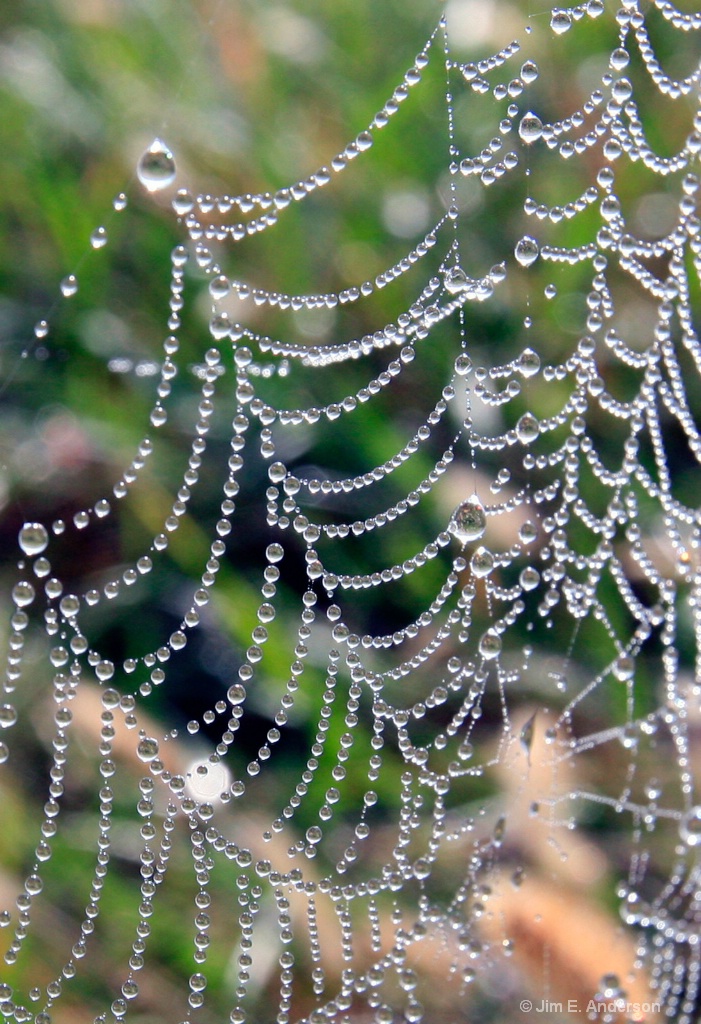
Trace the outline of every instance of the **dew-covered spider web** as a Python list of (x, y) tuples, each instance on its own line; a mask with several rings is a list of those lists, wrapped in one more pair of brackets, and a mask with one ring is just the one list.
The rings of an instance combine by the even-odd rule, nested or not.
[[(698, 153), (701, 148), (699, 14), (664, 0), (501, 12), (511, 42), (474, 58), (478, 4), (451, 0), (401, 68), (383, 102), (338, 150), (306, 155), (302, 176), (214, 193), (161, 126), (108, 215), (85, 239), (85, 266), (68, 272), (24, 353), (49, 375), (52, 349), (92, 271), (149, 218), (159, 219), (180, 240), (156, 269), (163, 282), (159, 334), (140, 363), (109, 341), (76, 367), (75, 416), (94, 375), (113, 388), (115, 415), (130, 426), (131, 452), (88, 483), (86, 504), (23, 507), (6, 587), (6, 658), (0, 744), (3, 830), (31, 835), (2, 880), (0, 1013), (5, 1021), (340, 1022), (701, 1019), (700, 663), (701, 541)], [(334, 227), (357, 192), (364, 221), (392, 236), (383, 266), (359, 244), (346, 250), (352, 280), (332, 268)], [(379, 207), (383, 147), (399, 131), (406, 163), (440, 170), (427, 195), (397, 191)], [(269, 236), (299, 264), (315, 249), (320, 286), (283, 282), (248, 255)], [(124, 400), (127, 377), (150, 394), (150, 411)], [(425, 155), (426, 122), (440, 126), (442, 150)]]

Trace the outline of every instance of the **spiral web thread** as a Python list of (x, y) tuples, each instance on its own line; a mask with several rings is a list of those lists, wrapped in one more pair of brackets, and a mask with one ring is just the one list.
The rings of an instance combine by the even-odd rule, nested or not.
[[(630, 0), (617, 12), (594, 1), (556, 10), (538, 27), (552, 54), (606, 23), (611, 52), (581, 109), (550, 119), (540, 84), (550, 70), (531, 57), (532, 33), (475, 63), (458, 60), (442, 18), (382, 109), (327, 166), (272, 194), (205, 196), (182, 188), (168, 143), (157, 139), (141, 159), (137, 177), (147, 192), (174, 191), (172, 210), (183, 240), (172, 253), (169, 314), (151, 416), (132, 462), (108, 494), (64, 523), (27, 522), (20, 532), (2, 715), (2, 770), (10, 772), (27, 649), (54, 700), (53, 764), (33, 864), (2, 922), (8, 936), (0, 993), (3, 1018), (49, 1024), (90, 966), (95, 937), (111, 927), (100, 908), (114, 866), (114, 805), (131, 800), (138, 813), (130, 827), (139, 862), (120, 981), (96, 1021), (138, 1016), (152, 926), (169, 894), (169, 864), (181, 835), (189, 833), (193, 873), (193, 969), (183, 987), (182, 1020), (207, 1020), (221, 913), (233, 957), (227, 994), (231, 1024), (262, 1018), (255, 987), (255, 959), (274, 951), (278, 982), (266, 1019), (420, 1021), (437, 963), (461, 1005), (479, 971), (520, 950), (499, 897), (516, 900), (524, 875), (523, 847), (531, 833), (548, 848), (565, 849), (572, 828), (600, 813), (615, 833), (619, 856), (613, 886), (635, 953), (628, 978), (604, 976), (598, 994), (611, 1001), (642, 979), (651, 1004), (680, 1022), (698, 1019), (701, 816), (691, 743), (699, 716), (700, 516), (696, 508), (701, 354), (693, 313), (700, 259), (696, 167), (701, 140), (698, 65), (675, 79), (656, 56), (654, 32), (695, 43), (701, 19), (662, 0), (647, 7)], [(286, 212), (372, 160), (372, 146), (436, 68), (444, 78), (448, 193), (443, 216), (394, 264), (373, 278), (338, 293), (289, 295), (252, 286), (229, 271), (237, 245), (284, 222)], [(227, 552), (241, 502), (258, 501), (270, 532), (251, 616), (250, 643), (222, 697), (178, 735), (158, 725), (149, 708), (215, 606), (224, 615), (253, 592), (226, 599)], [(183, 621), (150, 652), (132, 651), (117, 664), (90, 641), (91, 615), (144, 587), (189, 516), (208, 462), (210, 426), (223, 411), (230, 426), (230, 448), (206, 551)], [(12, 975), (32, 952), (33, 919), (59, 880), (52, 873), (52, 845), (61, 839), (64, 784), (71, 776), (76, 714), (92, 693), (101, 728), (94, 751), (101, 774), (92, 886), (54, 978), (38, 969), (36, 989), (19, 992)], [(173, 504), (148, 547), (98, 588), (58, 580), (50, 563), (55, 545), (69, 545), (78, 564), (84, 536), (96, 537), (131, 500), (159, 447), (175, 376), (199, 387), (190, 451)], [(383, 462), (355, 469), (293, 466), (294, 436), (311, 430), (328, 435), (397, 395), (396, 410), (409, 393), (423, 419)], [(405, 277), (416, 284), (412, 303), (368, 334), (313, 346), (274, 338), (233, 319), (231, 297), (269, 313), (352, 309)], [(524, 198), (501, 263), (478, 267), (464, 183), (491, 197), (511, 188)], [(273, 820), (261, 820), (258, 800), (300, 703), (318, 716), (305, 762)], [(187, 274), (210, 300), (209, 337), (194, 375), (179, 363), (179, 335)], [(422, 582), (422, 611), (392, 632), (373, 633), (362, 605), (391, 603), (415, 574)], [(497, 349), (480, 347), (479, 318), (495, 304), (521, 306), (521, 330)], [(543, 777), (527, 815), (510, 817), (488, 780)], [(459, 118), (486, 96), (496, 123), (481, 152), (463, 151)], [(651, 139), (644, 104), (663, 98), (680, 145), (660, 156)], [(419, 505), (434, 507), (438, 531), (410, 550), (396, 541)], [(239, 755), (251, 706), (259, 709), (264, 692), (269, 731), (252, 757)], [(574, 280), (587, 301), (555, 338), (551, 313)], [(632, 214), (648, 193), (667, 204), (664, 230), (646, 232)], [(430, 350), (442, 353), (445, 374), (438, 394), (422, 388), (422, 358)], [(549, 202), (549, 185), (573, 164), (580, 182), (564, 200)], [(292, 634), (280, 629), (280, 587), (299, 604)], [(365, 375), (362, 387), (343, 391), (348, 366)], [(142, 767), (138, 786), (124, 763), (125, 746)], [(231, 894), (228, 910), (211, 893), (221, 877)], [(382, 487), (398, 478), (404, 495), (388, 504)], [(298, 396), (330, 394), (329, 404), (300, 405)], [(218, 737), (203, 757), (200, 726)], [(90, 244), (105, 249), (108, 233), (99, 226)], [(70, 275), (60, 287), (68, 302), (78, 282)], [(40, 322), (36, 338), (50, 337), (51, 324)], [(417, 476), (417, 454), (433, 468)]]

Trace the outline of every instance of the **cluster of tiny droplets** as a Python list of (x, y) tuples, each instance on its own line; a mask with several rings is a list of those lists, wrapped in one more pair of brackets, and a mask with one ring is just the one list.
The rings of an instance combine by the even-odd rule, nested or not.
[[(479, 926), (509, 821), (502, 816), (473, 847), (453, 896), (440, 906), (430, 882), (448, 841), (472, 843), (484, 811), (448, 809), (453, 788), (486, 772), (475, 756), (485, 695), (498, 693), (505, 725), (505, 757), (513, 739), (531, 755), (533, 717), (513, 736), (509, 701), (528, 674), (534, 648), (523, 648), (514, 669), (512, 634), (569, 623), (571, 642), (559, 670), (549, 672), (562, 711), (545, 736), (561, 763), (613, 742), (623, 746), (632, 780), (640, 746), (662, 733), (669, 738), (682, 804), (666, 807), (660, 784), (650, 780), (643, 796), (578, 793), (578, 802), (608, 805), (633, 822), (634, 854), (620, 897), (624, 921), (640, 931), (638, 957), (669, 1017), (691, 1023), (699, 993), (701, 810), (690, 765), (689, 696), (682, 686), (677, 615), (690, 614), (701, 669), (701, 518), (677, 493), (668, 458), (670, 419), (698, 463), (701, 440), (685, 382), (689, 361), (701, 373), (701, 349), (692, 317), (689, 263), (701, 266), (697, 210), (701, 111), (676, 155), (659, 156), (646, 133), (628, 70), (633, 49), (660, 95), (689, 104), (700, 88), (701, 67), (676, 80), (659, 63), (638, 0), (623, 0), (608, 68), (579, 109), (552, 123), (520, 101), (542, 72), (517, 41), (477, 63), (454, 60), (444, 17), (375, 118), (327, 165), (278, 192), (216, 197), (178, 188), (171, 207), (187, 239), (172, 252), (169, 311), (148, 431), (110, 496), (48, 526), (30, 520), (22, 527), (0, 725), (8, 738), (19, 717), (11, 696), (20, 683), (32, 613), (41, 616), (50, 651), (54, 714), (50, 781), (36, 852), (13, 911), (1, 911), (0, 925), (14, 929), (4, 960), (10, 969), (22, 955), (61, 812), (73, 717), (71, 702), (86, 678), (101, 686), (99, 829), (90, 895), (60, 977), (29, 992), (29, 1008), (5, 981), (0, 986), (0, 1011), (7, 1020), (51, 1024), (51, 1010), (87, 956), (111, 859), (118, 761), (113, 747), (118, 728), (133, 729), (135, 753), (143, 768), (138, 797), (141, 883), (137, 924), (120, 991), (97, 1022), (125, 1019), (138, 996), (158, 890), (166, 875), (178, 819), (186, 818), (196, 887), (193, 912), (193, 969), (188, 984), (186, 1020), (194, 1022), (207, 997), (214, 855), (236, 866), (238, 948), (231, 1024), (255, 1020), (251, 979), (257, 925), (269, 907), (277, 921), (279, 981), (276, 1024), (290, 1024), (299, 944), (317, 1003), (307, 1020), (350, 1022), (350, 1009), (363, 999), (378, 1024), (392, 1024), (397, 987), (407, 1022), (424, 1020), (410, 950), (428, 934), (439, 935), (464, 986), (475, 980), (475, 962), (490, 953)], [(296, 294), (264, 290), (228, 276), (212, 253), (276, 226), (288, 208), (327, 186), (370, 148), (422, 79), (432, 59), (445, 66), (449, 192), (445, 211), (416, 245), (382, 273), (339, 292)], [(295, 543), (304, 553), (306, 576), (286, 673), (266, 737), (240, 777), (224, 777), (220, 794), (203, 800), (193, 794), (191, 773), (167, 768), (161, 741), (140, 727), (140, 709), (188, 642), (216, 591), (247, 460), (255, 443), (267, 473), (267, 525), (277, 538), (268, 544), (251, 640), (225, 697), (187, 726), (190, 735), (220, 719), (222, 734), (200, 774), (214, 774), (235, 746), (251, 688), (262, 688), (286, 553)], [(68, 593), (48, 561), (53, 537), (99, 527), (131, 493), (167, 425), (173, 379), (186, 374), (178, 353), (185, 279), (191, 264), (208, 280), (211, 344), (193, 375), (199, 384), (189, 457), (175, 498), (148, 548), (98, 588)], [(90, 643), (82, 625), (84, 610), (114, 600), (150, 574), (188, 514), (204, 461), (216, 403), (232, 377), (230, 453), (205, 563), (179, 626), (156, 647), (114, 664)], [(379, 396), (394, 393), (438, 328), (459, 322), (459, 340), (440, 395), (421, 424), (392, 457), (358, 475), (297, 475), (285, 461), (282, 433), (356, 417)], [(561, 363), (543, 364), (530, 314), (523, 323), (530, 343), (511, 359), (477, 366), (470, 355), (472, 306), (498, 298), (508, 277), (551, 265), (592, 266), (585, 326)], [(508, 488), (511, 472), (502, 468), (486, 496), (475, 483), (434, 536), (409, 558), (356, 574), (335, 570), (334, 544), (390, 527), (431, 496), (458, 458), (465, 445), (476, 467), (493, 454), (517, 467), (526, 485)], [(269, 337), (229, 319), (228, 296), (265, 308), (313, 310), (350, 306), (432, 263), (414, 301), (392, 321), (356, 339), (312, 346)], [(248, 787), (274, 757), (308, 678), (309, 653), (324, 642), (328, 648), (320, 713), (305, 767), (255, 849), (229, 840), (228, 804), (244, 805)], [(522, 209), (529, 227), (499, 263), (471, 277), (464, 265), (458, 183), (470, 177), (486, 190), (525, 171), (529, 189)], [(331, 523), (313, 517), (320, 498), (367, 493), (427, 449), (463, 400), (468, 414), (428, 474), (399, 500), (363, 518)], [(319, 407), (272, 407), (259, 384), (296, 366), (305, 373), (386, 353), (385, 368), (345, 397)], [(432, 561), (449, 568), (415, 620), (387, 634), (353, 631), (353, 595), (397, 584)], [(680, 185), (676, 221), (664, 237), (639, 238), (617, 191), (617, 167), (628, 160)], [(393, 850), (370, 878), (362, 870), (380, 784), (386, 784), (385, 747), (403, 760)], [(535, 154), (598, 164), (594, 182), (561, 206), (541, 202), (529, 159)], [(478, 154), (461, 151), (457, 99), (472, 92), (507, 106), (495, 136)], [(645, 347), (617, 320), (613, 281), (619, 273), (657, 310), (652, 339)], [(579, 707), (607, 685), (624, 687), (625, 722), (579, 735), (574, 721)], [(645, 898), (646, 836), (666, 821), (677, 838), (670, 879)], [(177, 183), (177, 166), (167, 143), (157, 138), (139, 162), (138, 178), (154, 194)], [(604, 666), (583, 680), (573, 666), (578, 629), (590, 617), (599, 623), (608, 647)], [(663, 690), (657, 709), (642, 716), (635, 696), (638, 665), (651, 642), (659, 646)], [(603, 414), (626, 426), (620, 466), (610, 467), (588, 426)], [(600, 0), (552, 11), (550, 27), (555, 41), (605, 13)], [(596, 235), (575, 246), (548, 242), (555, 228), (593, 210), (601, 217)], [(548, 415), (507, 415), (536, 384), (560, 397)], [(329, 978), (320, 921), (330, 905), (340, 946), (339, 978)], [(347, 839), (325, 877), (312, 870), (341, 812)], [(611, 361), (638, 374), (638, 391), (625, 400), (610, 392), (604, 368)], [(349, 824), (346, 784), (350, 759), (366, 760), (366, 785)], [(651, 505), (676, 564), (659, 565), (642, 517)], [(701, 31), (701, 18), (658, 0), (653, 7), (679, 33)], [(322, 785), (316, 823), (295, 831), (295, 819)], [(414, 725), (442, 708), (440, 731), (419, 741)], [(501, 516), (518, 520), (510, 542), (491, 542)], [(265, 857), (278, 835), (288, 843), (286, 864)], [(360, 716), (374, 723), (368, 750), (357, 740)], [(619, 980), (609, 975), (600, 983), (603, 998), (620, 997)], [(108, 245), (109, 226), (99, 226), (89, 240), (95, 251)], [(597, 482), (599, 507), (586, 503), (583, 477)], [(72, 273), (59, 286), (66, 302), (79, 290)], [(117, 688), (124, 676), (137, 677), (136, 697)], [(51, 325), (42, 319), (35, 327), (36, 340), (48, 338)], [(631, 626), (611, 610), (611, 587)], [(371, 965), (358, 965), (358, 944), (367, 945)], [(577, 543), (583, 528), (594, 542), (586, 552)], [(489, 609), (489, 626), (477, 628), (483, 603)], [(114, 200), (115, 215), (127, 209), (126, 195)], [(418, 699), (410, 681), (428, 678)], [(9, 760), (9, 743), (0, 742), (0, 763)], [(559, 797), (540, 809), (554, 818)], [(389, 925), (382, 909), (387, 897), (393, 906)], [(293, 906), (305, 905), (303, 926)]]

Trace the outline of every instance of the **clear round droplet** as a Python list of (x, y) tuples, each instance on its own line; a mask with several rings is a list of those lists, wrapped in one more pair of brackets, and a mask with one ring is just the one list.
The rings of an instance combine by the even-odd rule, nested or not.
[(246, 694), (245, 688), (242, 684), (238, 683), (232, 685), (227, 692), (227, 698), (232, 705), (236, 705), (241, 704), (245, 700)]
[(467, 290), (470, 284), (470, 280), (464, 270), (460, 267), (454, 266), (447, 271), (444, 277), (444, 283), (446, 290), (451, 294), (458, 294)]
[(61, 292), (64, 297), (70, 297), (76, 294), (78, 290), (78, 285), (77, 278), (71, 274), (66, 277), (61, 281), (60, 288)]
[(613, 673), (616, 679), (622, 682), (628, 681), (634, 676), (635, 670), (635, 662), (633, 657), (627, 654), (621, 654), (614, 663), (613, 668)]
[(61, 599), (60, 606), (61, 613), (67, 618), (72, 618), (80, 611), (80, 600), (76, 595), (68, 594)]
[(522, 570), (519, 579), (521, 585), (523, 589), (529, 591), (535, 589), (538, 585), (540, 581), (540, 574), (534, 567), (528, 566)]
[(48, 531), (41, 523), (25, 523), (20, 531), (18, 540), (20, 547), (25, 554), (29, 556), (35, 556), (42, 553), (46, 549), (49, 539)]
[(502, 643), (501, 638), (496, 631), (489, 629), (482, 636), (479, 643), (479, 654), (486, 660), (491, 660), (496, 658), (500, 654), (502, 647)]
[(572, 22), (571, 16), (567, 11), (561, 10), (556, 10), (552, 13), (550, 25), (553, 32), (560, 35), (566, 32), (570, 29)]
[(157, 137), (142, 155), (137, 166), (137, 176), (142, 185), (150, 192), (160, 191), (170, 186), (176, 178), (176, 167), (174, 157), (167, 145)]
[(470, 498), (460, 504), (454, 512), (449, 529), (460, 541), (467, 542), (480, 539), (486, 531), (486, 515), (484, 507), (477, 495), (473, 494)]
[(142, 737), (139, 742), (137, 748), (137, 754), (140, 760), (144, 762), (150, 762), (156, 759), (159, 754), (159, 743), (154, 737)]
[(470, 566), (473, 574), (480, 578), (487, 576), (492, 572), (494, 565), (494, 558), (491, 552), (485, 547), (479, 547), (472, 557), (470, 562)]
[(538, 78), (539, 70), (536, 63), (530, 59), (524, 62), (521, 68), (520, 77), (525, 84), (530, 84)]
[(530, 110), (523, 117), (519, 125), (518, 132), (521, 139), (527, 144), (531, 144), (537, 141), (541, 137), (543, 129), (542, 120)]
[(518, 263), (523, 267), (527, 267), (534, 263), (539, 254), (539, 247), (535, 239), (530, 236), (524, 236), (517, 244), (514, 251), (515, 257)]
[(17, 712), (15, 706), (8, 704), (0, 705), (0, 728), (10, 728), (17, 722)]
[(209, 292), (216, 301), (222, 299), (228, 295), (231, 289), (231, 285), (229, 279), (224, 275), (218, 275), (209, 283)]
[(523, 544), (531, 544), (537, 538), (537, 527), (529, 520), (525, 521), (519, 530), (519, 538)]
[(541, 363), (539, 355), (532, 348), (526, 348), (521, 354), (518, 361), (518, 367), (519, 371), (524, 378), (529, 378), (538, 373)]
[(92, 233), (90, 237), (90, 244), (93, 249), (99, 249), (103, 247), (107, 244), (108, 238), (106, 228), (103, 226), (98, 226)]
[(540, 426), (538, 421), (532, 413), (528, 412), (521, 416), (516, 426), (516, 433), (520, 441), (524, 444), (530, 444), (539, 436), (540, 430)]
[(28, 606), (33, 602), (35, 595), (35, 590), (31, 583), (24, 581), (19, 581), (14, 587), (12, 593), (13, 600), (17, 607), (22, 608)]

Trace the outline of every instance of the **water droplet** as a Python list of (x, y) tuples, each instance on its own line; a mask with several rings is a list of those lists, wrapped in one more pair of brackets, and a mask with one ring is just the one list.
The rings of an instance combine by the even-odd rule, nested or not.
[(518, 131), (520, 137), (525, 143), (530, 145), (535, 142), (541, 137), (543, 129), (543, 124), (539, 117), (529, 110), (523, 117), (519, 125)]
[(494, 565), (494, 559), (492, 553), (484, 547), (479, 547), (473, 555), (470, 562), (471, 569), (474, 575), (480, 578), (487, 576), (492, 572)]
[(525, 84), (530, 84), (538, 78), (539, 72), (537, 65), (533, 60), (526, 60), (521, 67), (520, 77)]
[(172, 202), (172, 206), (175, 213), (179, 216), (184, 216), (193, 210), (195, 203), (193, 195), (186, 189), (179, 189)]
[(0, 705), (0, 728), (10, 728), (17, 722), (17, 712), (15, 707), (9, 704)]
[(537, 537), (537, 530), (534, 524), (529, 520), (525, 521), (519, 530), (519, 538), (523, 544), (530, 545)]
[(209, 325), (210, 333), (215, 340), (221, 340), (229, 336), (233, 327), (227, 312), (215, 314), (210, 320)]
[(535, 733), (535, 724), (537, 712), (534, 712), (525, 723), (521, 729), (519, 739), (526, 753), (530, 765), (530, 755)]
[(176, 175), (176, 168), (174, 158), (168, 146), (161, 140), (156, 138), (149, 147), (142, 155), (137, 166), (137, 175), (142, 185), (150, 192), (156, 192), (167, 188), (174, 182)]
[(12, 594), (14, 602), (20, 609), (29, 605), (33, 602), (35, 595), (34, 587), (28, 581), (20, 581), (14, 586)]
[(489, 629), (482, 636), (479, 643), (479, 654), (486, 660), (491, 660), (497, 658), (501, 651), (502, 647), (502, 643), (501, 638), (495, 630)]
[(69, 275), (61, 281), (60, 290), (64, 297), (70, 297), (76, 294), (78, 290), (78, 283), (75, 275)]
[(523, 444), (530, 444), (539, 436), (540, 430), (540, 425), (538, 420), (534, 417), (532, 413), (528, 412), (521, 416), (516, 426), (516, 432), (519, 439)]
[(67, 618), (72, 618), (80, 611), (80, 600), (76, 595), (68, 594), (61, 599), (60, 606), (61, 613)]
[(511, 880), (514, 888), (520, 888), (523, 883), (525, 875), (524, 867), (520, 866), (514, 869)]
[(506, 820), (505, 816), (500, 816), (495, 824), (493, 832), (493, 837), (494, 845), (499, 846), (502, 844), (506, 831)]
[(551, 28), (556, 34), (560, 35), (566, 32), (570, 29), (572, 22), (571, 16), (568, 11), (560, 10), (555, 10), (552, 14), (550, 24)]
[(232, 705), (239, 705), (245, 700), (246, 694), (245, 688), (242, 684), (238, 683), (232, 685), (227, 692), (227, 698)]
[(93, 249), (99, 249), (103, 247), (107, 244), (108, 238), (106, 228), (103, 226), (98, 226), (92, 233), (90, 237), (90, 244)]
[(615, 71), (619, 72), (625, 69), (628, 65), (630, 59), (627, 51), (623, 48), (617, 48), (610, 54), (610, 65)]
[(625, 993), (621, 986), (620, 980), (616, 974), (611, 973), (603, 976), (600, 983), (601, 994), (607, 999), (613, 1000), (621, 998)]
[(100, 660), (95, 666), (95, 673), (97, 677), (101, 682), (105, 682), (112, 678), (114, 674), (114, 664), (106, 659), (104, 660)]
[(209, 285), (209, 290), (212, 297), (216, 300), (220, 300), (227, 296), (232, 288), (229, 279), (224, 275), (218, 275), (217, 277), (213, 278)]
[(470, 498), (460, 504), (455, 511), (449, 527), (450, 531), (462, 542), (476, 541), (484, 535), (486, 528), (486, 516), (484, 507), (477, 495), (473, 494)]
[(150, 762), (156, 759), (159, 754), (159, 743), (155, 738), (143, 736), (140, 740), (137, 747), (137, 754), (140, 760), (144, 762)]
[(538, 373), (541, 363), (539, 355), (532, 348), (526, 348), (521, 354), (518, 361), (518, 370), (524, 378), (529, 378)]
[(424, 880), (430, 877), (431, 873), (431, 866), (429, 860), (425, 858), (419, 858), (414, 864), (413, 869), (415, 877), (419, 880)]
[(535, 239), (530, 236), (524, 236), (517, 244), (514, 251), (515, 257), (518, 263), (523, 267), (527, 267), (534, 263), (539, 254), (539, 247)]
[(535, 589), (538, 585), (540, 581), (540, 573), (533, 567), (529, 566), (523, 569), (519, 577), (520, 584), (524, 590), (529, 591)]
[(39, 554), (45, 550), (48, 544), (49, 538), (48, 532), (42, 524), (38, 523), (25, 523), (21, 529), (18, 538), (20, 547), (25, 554), (29, 556), (34, 556)]
[(654, 801), (658, 800), (662, 794), (662, 788), (659, 782), (656, 778), (651, 778), (646, 784), (644, 789), (645, 795), (649, 800)]
[(284, 548), (278, 543), (273, 543), (267, 546), (266, 553), (267, 560), (272, 563), (280, 562), (284, 555)]
[(626, 654), (622, 654), (615, 661), (613, 667), (613, 673), (616, 679), (622, 682), (628, 681), (634, 676), (635, 670), (635, 663), (634, 658)]
[(307, 829), (306, 836), (307, 842), (314, 845), (320, 842), (322, 838), (322, 829), (318, 826), (312, 826)]
[(464, 270), (458, 266), (454, 266), (447, 271), (444, 277), (444, 283), (446, 290), (451, 294), (458, 294), (465, 291), (469, 288), (470, 281)]
[(691, 847), (701, 846), (701, 804), (694, 807), (683, 816), (680, 823), (680, 833), (681, 837), (686, 844)]

